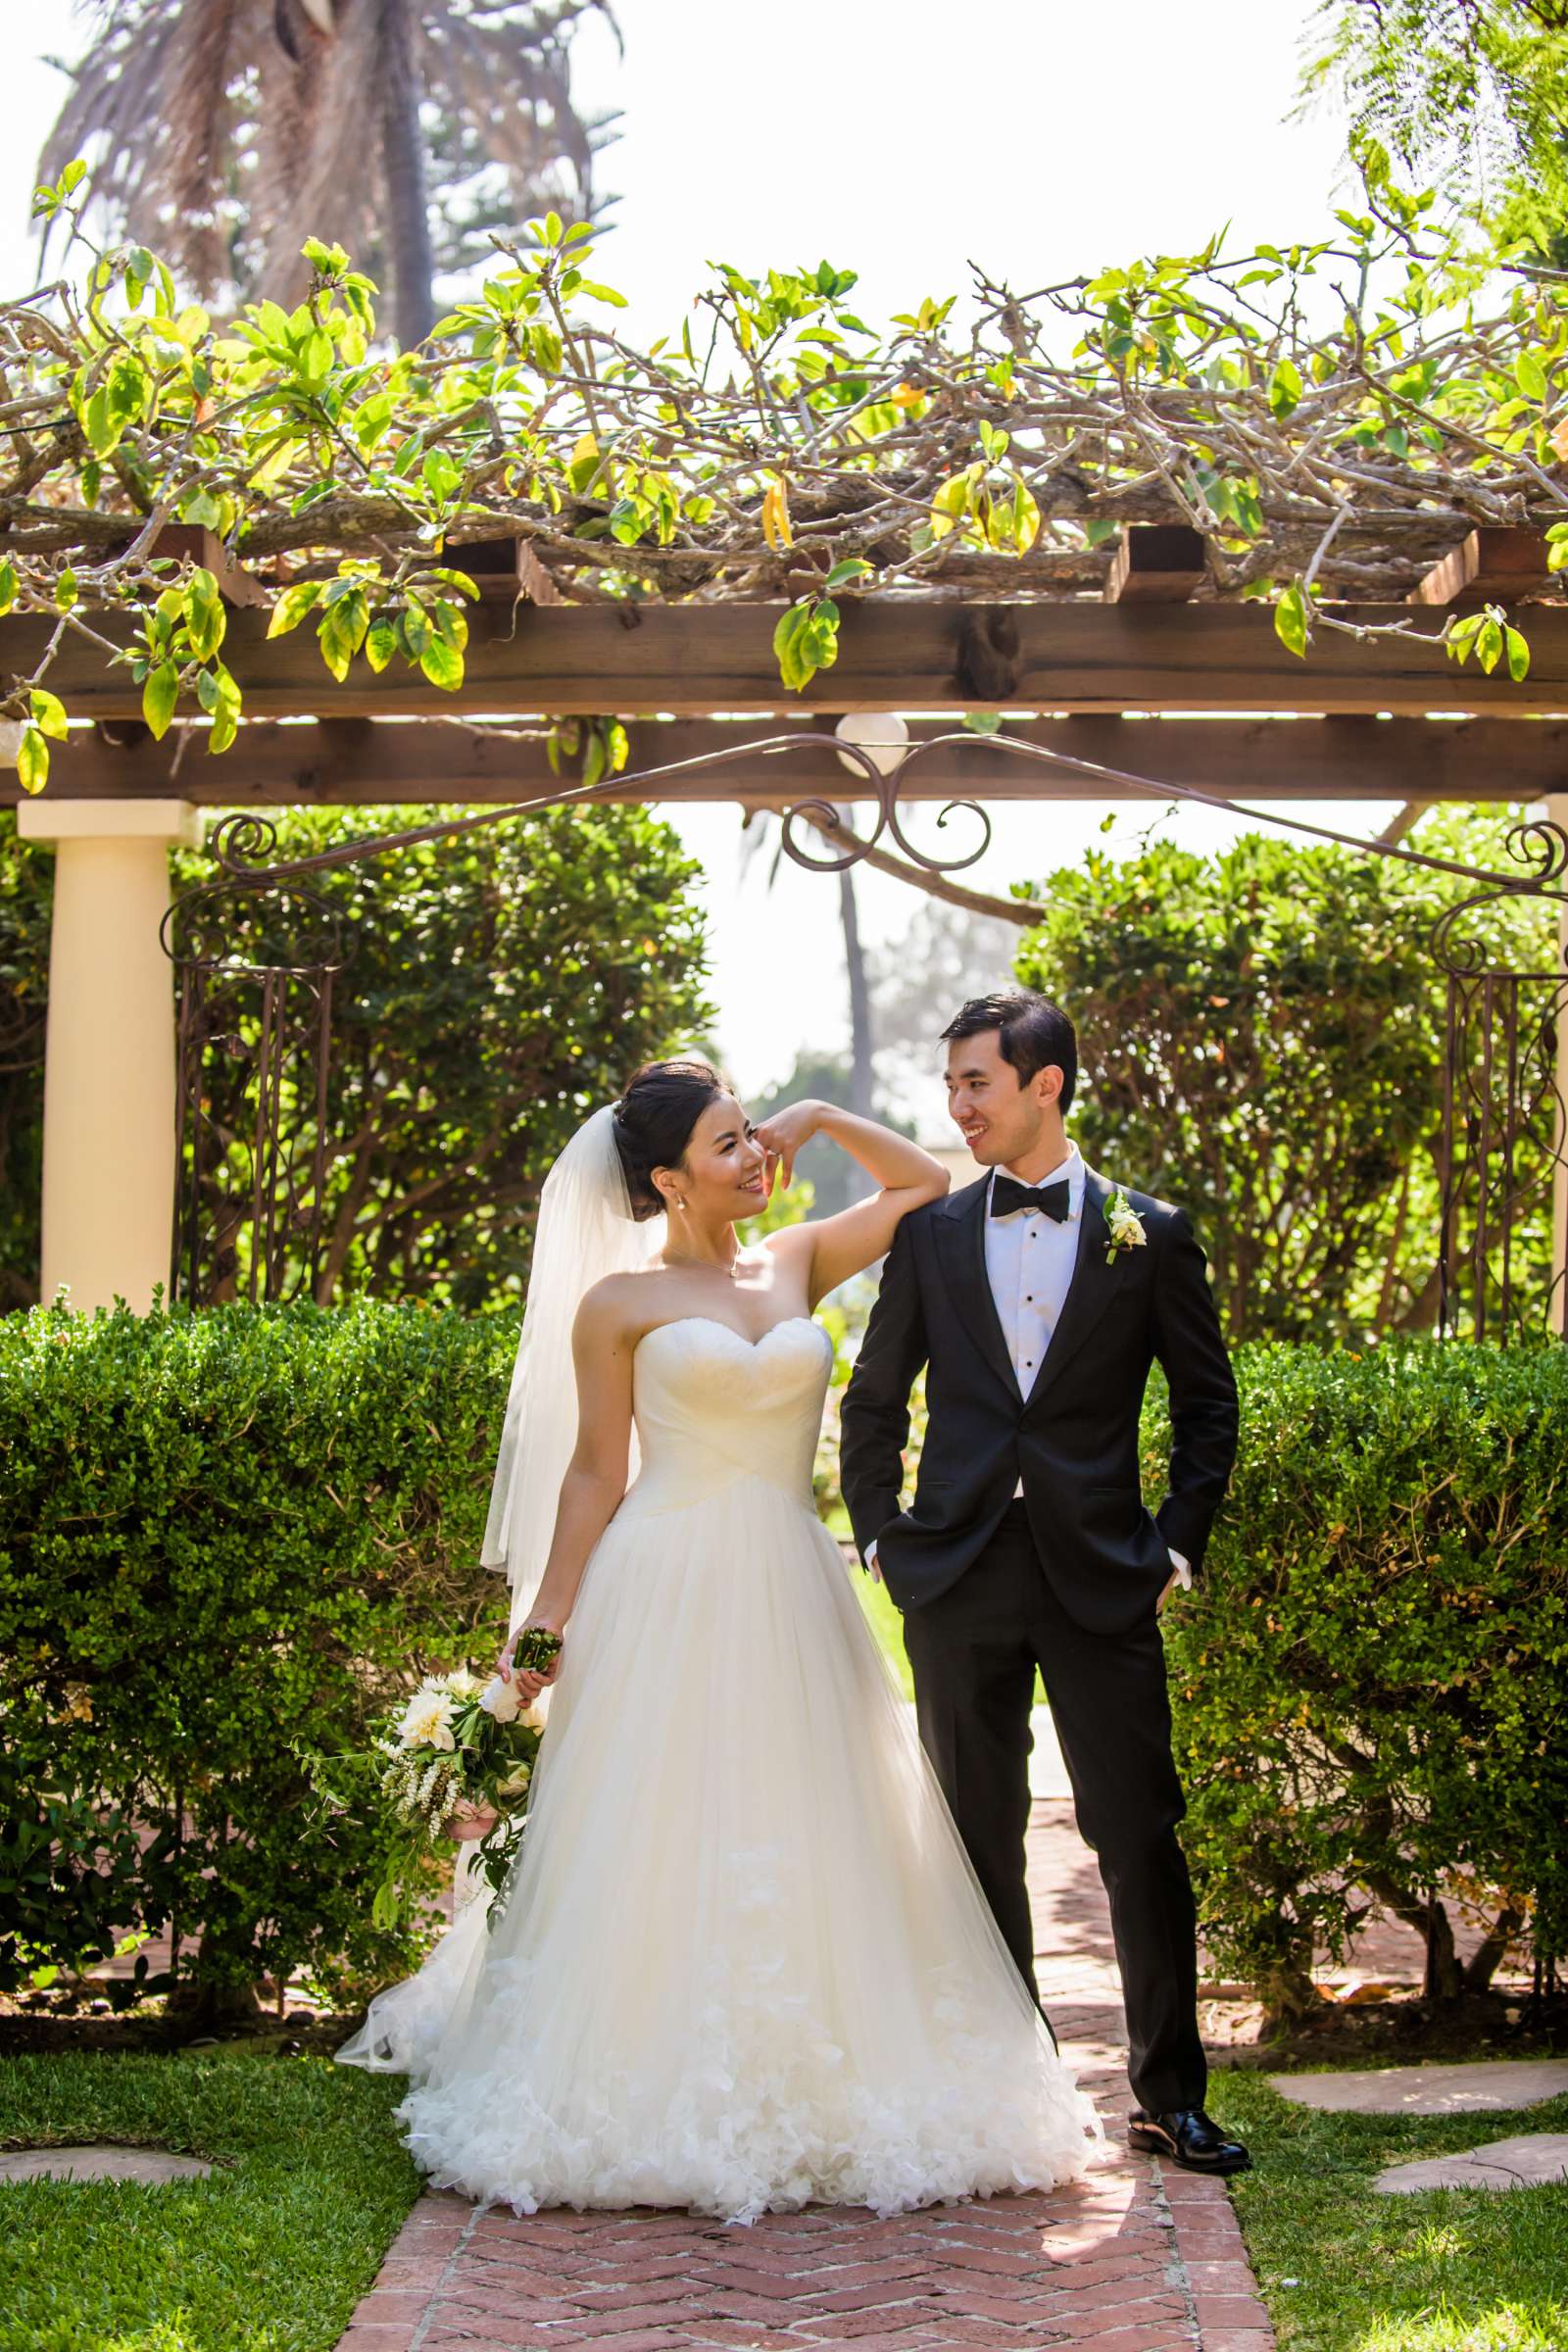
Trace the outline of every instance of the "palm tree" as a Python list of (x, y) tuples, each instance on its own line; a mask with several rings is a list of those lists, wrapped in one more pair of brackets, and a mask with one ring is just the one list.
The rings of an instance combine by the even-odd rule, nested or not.
[[(123, 234), (158, 249), (195, 289), (228, 307), (259, 289), (287, 306), (301, 295), (308, 275), (299, 251), (308, 235), (341, 243), (392, 289), (392, 327), (405, 346), (421, 340), (432, 324), (435, 269), (461, 266), (482, 230), (511, 228), (547, 207), (571, 220), (597, 216), (591, 175), (610, 119), (580, 117), (570, 101), (568, 43), (577, 21), (595, 8), (614, 24), (607, 0), (78, 0), (95, 32), (39, 163), (40, 176), (52, 179), (78, 154), (95, 164), (95, 192)], [(427, 176), (457, 228), (438, 255), (432, 240)]]

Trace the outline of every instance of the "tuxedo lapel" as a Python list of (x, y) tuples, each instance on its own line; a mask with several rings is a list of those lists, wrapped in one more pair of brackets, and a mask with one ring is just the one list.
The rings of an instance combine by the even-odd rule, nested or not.
[(946, 1198), (936, 1221), (940, 1268), (955, 1311), (1015, 1401), (1021, 1396), (991, 1288), (985, 1255), (985, 1226), (990, 1178), (986, 1175), (973, 1185)]
[(1104, 1211), (1114, 1187), (1097, 1172), (1086, 1167), (1084, 1196), (1073, 1271), (1068, 1292), (1026, 1407), (1033, 1409), (1096, 1326), (1123, 1277), (1125, 1252), (1119, 1252), (1114, 1261), (1107, 1260), (1109, 1230)]

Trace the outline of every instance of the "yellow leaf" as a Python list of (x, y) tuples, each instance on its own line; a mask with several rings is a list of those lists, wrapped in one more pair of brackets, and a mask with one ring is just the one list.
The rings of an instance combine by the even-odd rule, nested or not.
[(792, 546), (793, 536), (786, 484), (781, 477), (774, 477), (763, 496), (761, 519), (764, 538), (771, 551), (778, 552)]

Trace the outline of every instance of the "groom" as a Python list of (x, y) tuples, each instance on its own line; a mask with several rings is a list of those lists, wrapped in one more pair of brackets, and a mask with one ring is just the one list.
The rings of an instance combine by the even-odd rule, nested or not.
[[(950, 1111), (984, 1173), (978, 1182), (913, 1212), (900, 1225), (842, 1410), (842, 1484), (861, 1556), (902, 1608), (922, 1738), (1002, 1933), (1031, 1992), (1036, 1991), (1025, 1864), (1031, 1703), (1038, 1665), (1073, 1789), (1078, 1827), (1099, 1857), (1124, 1988), (1135, 2110), (1129, 2141), (1198, 2172), (1235, 2173), (1250, 2160), (1203, 2112), (1207, 2069), (1196, 2020), (1196, 1917), (1177, 1826), (1185, 1805), (1174, 1764), (1159, 1608), (1198, 1568), (1236, 1455), (1238, 1399), (1200, 1248), (1185, 1212), (1090, 1170), (1063, 1131), (1078, 1073), (1075, 1031), (1064, 1010), (1021, 989), (970, 1001), (945, 1031)], [(1141, 1502), (1137, 1432), (1147, 1378), (1156, 1358), (1167, 1376), (1173, 1433), (1168, 1494), (1155, 1518)], [(928, 1423), (911, 1508), (899, 1509), (910, 1385), (926, 1366)]]

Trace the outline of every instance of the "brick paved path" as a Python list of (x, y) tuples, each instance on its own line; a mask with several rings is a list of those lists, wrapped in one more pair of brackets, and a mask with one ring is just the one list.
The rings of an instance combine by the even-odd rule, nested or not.
[(1065, 2053), (1100, 2105), (1116, 2153), (1065, 2190), (938, 2207), (881, 2222), (865, 2211), (817, 2208), (738, 2228), (673, 2213), (514, 2215), (441, 2192), (419, 2199), (341, 2341), (340, 2352), (960, 2352), (1085, 2346), (1088, 2352), (1272, 2352), (1274, 2341), (1223, 2185), (1128, 2153), (1121, 2133), (1130, 2099), (1123, 2070), (1123, 2022), (1104, 1902), (1093, 1859), (1075, 1837), (1069, 1804), (1054, 1798), (1035, 1805), (1029, 1847), (1043, 1995)]

